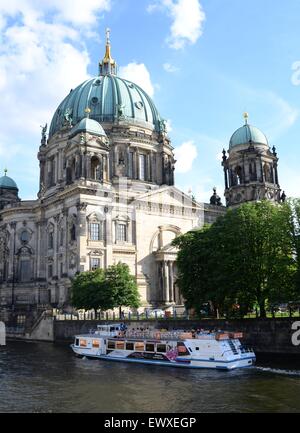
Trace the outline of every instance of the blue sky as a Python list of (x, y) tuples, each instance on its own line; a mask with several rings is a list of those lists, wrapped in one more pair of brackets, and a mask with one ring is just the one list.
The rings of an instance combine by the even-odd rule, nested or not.
[(36, 158), (40, 140), (40, 125), (49, 124), (57, 106), (70, 90), (89, 77), (97, 74), (99, 61), (104, 53), (105, 27), (111, 27), (112, 52), (120, 67), (120, 75), (142, 85), (152, 96), (162, 116), (171, 123), (170, 134), (177, 158), (176, 185), (186, 192), (191, 189), (199, 201), (208, 201), (213, 187), (217, 186), (219, 194), (223, 197), (223, 174), (219, 156), (224, 146), (227, 150), (231, 134), (243, 124), (243, 112), (249, 112), (249, 123), (259, 127), (267, 136), (271, 145), (277, 147), (279, 158), (279, 178), (281, 186), (289, 196), (300, 196), (300, 173), (298, 166), (300, 159), (299, 137), (300, 89), (300, 2), (296, 0), (279, 1), (256, 0), (246, 3), (239, 0), (65, 0), (0, 0), (0, 169), (8, 168), (10, 176), (17, 181), (22, 199), (35, 198), (38, 190), (39, 163)]

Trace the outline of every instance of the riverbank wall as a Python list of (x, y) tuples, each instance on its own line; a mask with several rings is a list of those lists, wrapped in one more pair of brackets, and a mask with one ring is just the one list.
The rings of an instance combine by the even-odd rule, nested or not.
[[(179, 329), (186, 330), (195, 329), (216, 330), (221, 329), (227, 331), (239, 331), (244, 333), (243, 343), (253, 348), (256, 353), (263, 353), (289, 355), (300, 355), (300, 318), (278, 318), (276, 319), (253, 319), (231, 320), (177, 320), (135, 321), (124, 321), (128, 327), (136, 329), (143, 328), (168, 329), (166, 330)], [(53, 341), (58, 343), (69, 342), (73, 341), (74, 335), (87, 333), (96, 328), (98, 324), (108, 322), (94, 321), (67, 320), (61, 321), (53, 320)]]

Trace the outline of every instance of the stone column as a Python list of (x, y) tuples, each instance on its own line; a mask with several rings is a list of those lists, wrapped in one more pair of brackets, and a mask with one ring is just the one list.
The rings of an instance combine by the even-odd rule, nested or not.
[(169, 266), (169, 283), (170, 281), (169, 288), (169, 296), (170, 302), (174, 302), (174, 285), (173, 268), (173, 262), (171, 261), (168, 262)]
[(151, 181), (151, 156), (150, 152), (147, 153), (146, 162), (146, 171), (147, 175), (145, 180), (152, 182)]
[(140, 177), (140, 166), (139, 153), (137, 148), (136, 151), (136, 179), (139, 179)]
[(228, 181), (227, 168), (224, 168), (224, 173), (225, 185), (225, 189), (228, 189)]
[(165, 302), (169, 302), (169, 271), (168, 262), (166, 261), (164, 261), (164, 298)]

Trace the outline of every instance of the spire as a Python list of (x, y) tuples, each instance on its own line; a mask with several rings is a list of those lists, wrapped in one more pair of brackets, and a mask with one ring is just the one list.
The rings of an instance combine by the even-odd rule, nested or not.
[(117, 75), (117, 64), (111, 55), (110, 31), (108, 27), (106, 30), (106, 48), (105, 55), (101, 63), (99, 63), (99, 74), (103, 76), (106, 75)]

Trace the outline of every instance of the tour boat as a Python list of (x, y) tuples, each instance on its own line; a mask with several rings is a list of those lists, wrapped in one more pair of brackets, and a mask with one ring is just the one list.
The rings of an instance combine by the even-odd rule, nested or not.
[(186, 368), (208, 368), (230, 370), (237, 368), (252, 366), (255, 362), (256, 358), (254, 351), (240, 343), (243, 333), (198, 331), (200, 332), (144, 330), (124, 330), (124, 324), (98, 325), (97, 330), (83, 335), (76, 335), (74, 343), (71, 347), (77, 356), (106, 360), (119, 361)]

